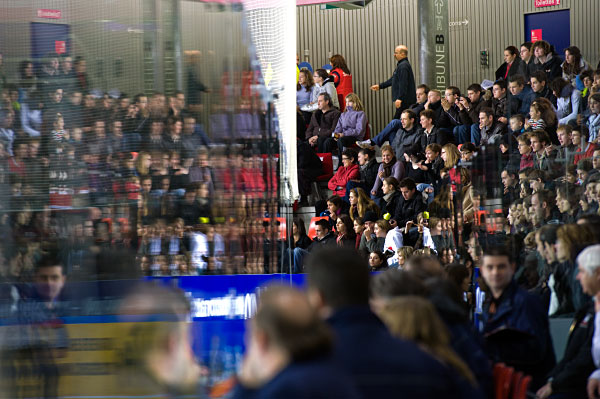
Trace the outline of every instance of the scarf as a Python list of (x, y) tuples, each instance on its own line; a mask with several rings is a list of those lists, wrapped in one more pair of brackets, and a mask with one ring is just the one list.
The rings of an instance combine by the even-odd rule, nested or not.
[(384, 163), (382, 162), (383, 165), (384, 177), (388, 177), (392, 175), (392, 169), (395, 164), (397, 161), (395, 155), (389, 163)]
[(386, 203), (390, 203), (389, 202), (391, 198), (395, 192), (396, 191), (393, 191), (389, 192), (390, 193), (384, 195), (383, 198)]

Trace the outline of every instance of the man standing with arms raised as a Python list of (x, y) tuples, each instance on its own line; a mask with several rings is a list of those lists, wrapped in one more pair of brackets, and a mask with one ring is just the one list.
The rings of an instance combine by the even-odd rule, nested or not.
[(394, 56), (397, 61), (397, 66), (391, 78), (384, 82), (377, 84), (371, 86), (371, 90), (377, 91), (392, 86), (392, 97), (395, 110), (394, 119), (399, 119), (403, 110), (408, 108), (412, 104), (416, 103), (416, 96), (415, 81), (413, 71), (408, 59), (408, 49), (405, 45), (400, 45), (395, 48)]

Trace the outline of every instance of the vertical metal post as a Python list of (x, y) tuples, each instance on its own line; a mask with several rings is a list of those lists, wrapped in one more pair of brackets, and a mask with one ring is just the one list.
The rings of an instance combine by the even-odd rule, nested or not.
[(162, 4), (161, 0), (154, 0), (154, 19), (155, 25), (154, 40), (155, 42), (153, 55), (155, 84), (156, 91), (163, 92), (164, 90), (164, 66), (163, 62), (164, 58), (163, 21), (161, 17), (162, 13)]
[(178, 90), (183, 90), (184, 81), (183, 80), (184, 69), (183, 62), (182, 28), (182, 23), (181, 0), (172, 0), (173, 13), (173, 20), (172, 27), (173, 31), (174, 47), (175, 73), (176, 86)]
[(448, 0), (417, 0), (418, 8), (418, 18), (420, 30), (419, 35), (419, 53), (420, 77), (421, 83), (427, 84), (431, 87), (442, 90), (449, 85), (449, 33), (448, 10)]

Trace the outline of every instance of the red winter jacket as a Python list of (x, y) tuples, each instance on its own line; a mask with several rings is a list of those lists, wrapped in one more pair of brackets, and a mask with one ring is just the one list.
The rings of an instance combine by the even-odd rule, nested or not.
[(334, 80), (334, 84), (336, 88), (337, 93), (340, 106), (340, 111), (344, 112), (345, 106), (345, 97), (349, 94), (353, 92), (352, 75), (344, 72), (339, 68), (336, 68), (331, 71), (331, 74)]
[[(349, 180), (356, 180), (360, 179), (360, 175), (359, 166), (354, 164), (348, 168), (340, 166), (334, 176), (329, 180), (328, 184), (328, 188), (333, 191), (336, 196), (344, 197), (346, 193), (346, 185)], [(340, 189), (336, 188), (340, 187)]]

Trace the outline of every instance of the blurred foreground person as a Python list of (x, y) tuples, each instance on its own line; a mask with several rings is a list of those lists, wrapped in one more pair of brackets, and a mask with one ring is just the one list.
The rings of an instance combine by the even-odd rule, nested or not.
[(190, 305), (183, 292), (156, 285), (143, 283), (133, 289), (123, 301), (120, 311), (123, 321), (135, 321), (127, 336), (128, 344), (124, 347), (123, 359), (125, 366), (119, 384), (124, 390), (123, 394), (142, 395), (163, 395), (167, 397), (177, 397), (181, 395), (196, 395), (196, 397), (204, 397), (204, 390), (200, 383), (201, 369), (194, 357), (190, 333)]
[(320, 320), (303, 293), (291, 287), (279, 286), (271, 286), (261, 293), (257, 312), (249, 323), (249, 331), (247, 337), (247, 349), (241, 370), (238, 376), (239, 383), (233, 397), (237, 399), (246, 398), (298, 399), (311, 398), (359, 398), (350, 379), (334, 366), (330, 359), (330, 353), (333, 346), (333, 336), (327, 325)]
[(395, 298), (389, 301), (378, 314), (394, 336), (413, 342), (442, 363), (451, 368), (461, 377), (461, 387), (462, 397), (474, 398), (478, 397), (483, 398), (483, 394), (479, 389), (475, 376), (468, 366), (457, 354), (450, 345), (450, 333), (439, 316), (434, 306), (427, 299), (417, 296), (405, 296)]
[(334, 357), (339, 365), (350, 373), (363, 398), (390, 398), (399, 396), (413, 399), (428, 398), (460, 398), (456, 374), (411, 342), (395, 338), (390, 334), (383, 323), (369, 308), (369, 269), (365, 260), (354, 251), (346, 248), (326, 248), (311, 254), (306, 263), (308, 270), (308, 293), (311, 303), (333, 328), (336, 334)]
[(60, 376), (60, 367), (55, 363), (57, 359), (65, 356), (68, 345), (68, 334), (64, 325), (60, 318), (64, 313), (62, 294), (66, 279), (63, 266), (56, 251), (52, 250), (43, 254), (41, 258), (36, 265), (33, 277), (33, 283), (29, 292), (23, 292), (24, 297), (18, 304), (16, 310), (16, 325), (8, 327), (3, 337), (0, 336), (0, 346), (9, 349), (0, 355), (5, 366), (3, 378), (7, 378), (10, 385), (8, 397), (19, 397), (18, 391), (33, 388), (26, 385), (29, 377), (39, 378), (39, 385), (31, 393), (36, 396), (47, 398), (57, 398)]

